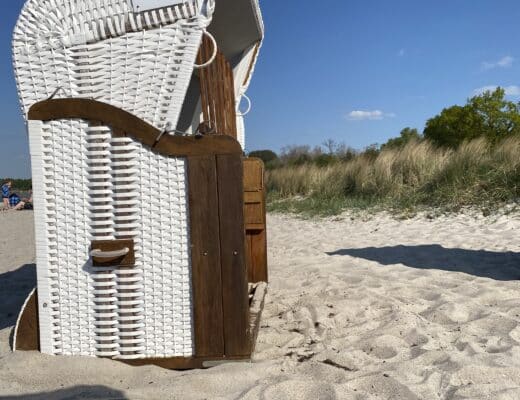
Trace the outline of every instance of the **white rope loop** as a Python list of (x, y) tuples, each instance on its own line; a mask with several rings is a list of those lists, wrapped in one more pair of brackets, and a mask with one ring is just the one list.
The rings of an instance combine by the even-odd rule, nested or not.
[[(243, 117), (244, 116), (245, 116), (250, 112), (252, 107), (252, 103), (250, 99), (247, 95), (243, 94), (242, 94), (237, 105), (237, 116)], [(244, 112), (240, 112), (240, 110), (239, 110), (242, 98), (246, 99), (248, 104), (247, 108)]]
[(198, 65), (199, 64), (194, 64), (194, 68), (199, 69), (204, 68), (208, 66), (213, 63), (214, 60), (216, 59), (218, 48), (216, 41), (213, 35), (206, 30), (204, 30), (202, 35), (206, 35), (210, 40), (212, 44), (213, 48), (213, 53), (209, 60), (202, 64)]

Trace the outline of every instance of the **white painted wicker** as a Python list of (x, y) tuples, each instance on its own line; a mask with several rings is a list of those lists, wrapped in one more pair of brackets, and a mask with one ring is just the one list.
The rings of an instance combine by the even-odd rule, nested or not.
[[(41, 351), (50, 354), (83, 355), (124, 358), (187, 356), (194, 354), (193, 336), (186, 171), (184, 159), (160, 156), (128, 138), (114, 137), (108, 127), (91, 125), (82, 120), (62, 120), (49, 122), (28, 121), (33, 177)], [(56, 93), (57, 97), (89, 97), (120, 107), (159, 128), (176, 125), (191, 75), (202, 33), (211, 20), (213, 1), (188, 0), (182, 4), (134, 14), (130, 0), (29, 0), (25, 5), (15, 29), (13, 44), (14, 67), (23, 111), (25, 115), (31, 105)], [(136, 263), (134, 268), (93, 268), (88, 252), (91, 240), (131, 238), (135, 241)]]

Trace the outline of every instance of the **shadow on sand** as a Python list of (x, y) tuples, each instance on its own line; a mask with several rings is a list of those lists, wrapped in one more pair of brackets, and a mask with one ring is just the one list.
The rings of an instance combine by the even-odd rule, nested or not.
[(510, 252), (494, 252), (482, 250), (473, 250), (445, 248), (439, 245), (428, 245), (406, 246), (398, 246), (377, 248), (373, 247), (356, 249), (343, 249), (326, 253), (331, 256), (349, 256), (374, 261), (384, 265), (402, 264), (411, 268), (424, 269), (435, 269), (456, 272), (461, 272), (480, 277), (484, 277), (502, 281), (520, 280), (520, 253)]
[(15, 325), (17, 317), (26, 298), (31, 291), (36, 285), (36, 268), (35, 264), (26, 264), (16, 270), (0, 274), (0, 330)]
[(5, 399), (20, 400), (22, 399), (27, 400), (48, 400), (93, 399), (103, 399), (112, 400), (127, 399), (123, 392), (104, 386), (97, 386), (99, 385), (90, 386), (82, 385), (50, 392), (46, 392), (31, 394), (27, 394), (15, 396), (0, 396), (1, 400)]

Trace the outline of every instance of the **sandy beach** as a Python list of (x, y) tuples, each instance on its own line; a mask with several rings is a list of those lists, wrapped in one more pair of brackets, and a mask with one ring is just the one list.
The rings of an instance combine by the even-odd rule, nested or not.
[(400, 221), (384, 213), (368, 218), (344, 216), (323, 220), (303, 220), (288, 216), (272, 215), (268, 216), (270, 276), (271, 280), (257, 345), (254, 362), (225, 364), (211, 369), (178, 372), (152, 367), (132, 367), (105, 359), (47, 356), (34, 352), (11, 353), (9, 341), (19, 308), (35, 283), (33, 216), (31, 212), (1, 212), (0, 218), (0, 398), (25, 399), (106, 398), (121, 399), (476, 399), (511, 400), (520, 398), (520, 214), (483, 217), (477, 213), (431, 218), (426, 215)]

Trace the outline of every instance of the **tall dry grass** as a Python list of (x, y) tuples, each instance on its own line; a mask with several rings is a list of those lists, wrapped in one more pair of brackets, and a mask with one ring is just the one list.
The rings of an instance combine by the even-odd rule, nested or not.
[(520, 193), (520, 138), (510, 138), (493, 147), (483, 138), (463, 144), (456, 150), (439, 149), (426, 141), (417, 141), (411, 142), (401, 149), (383, 149), (375, 159), (361, 155), (348, 162), (340, 162), (323, 168), (313, 165), (289, 166), (269, 171), (267, 177), (269, 196), (271, 200), (271, 209), (290, 208), (302, 211), (314, 211), (320, 213), (335, 213), (348, 206), (362, 206), (379, 205), (399, 208), (425, 206), (434, 206), (454, 208), (469, 205), (492, 205), (502, 202), (515, 201)]

